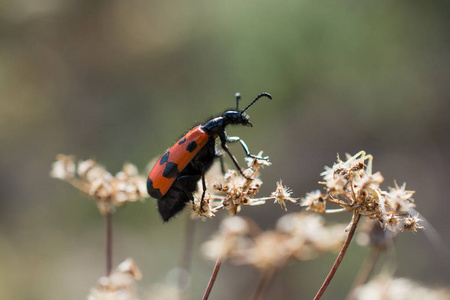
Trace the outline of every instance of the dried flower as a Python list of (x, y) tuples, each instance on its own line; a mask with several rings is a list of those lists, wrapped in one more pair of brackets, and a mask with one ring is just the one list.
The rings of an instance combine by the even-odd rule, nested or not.
[[(383, 228), (397, 231), (405, 231), (403, 230), (415, 231), (424, 227), (418, 224), (420, 219), (411, 215), (414, 205), (412, 197), (414, 191), (407, 191), (404, 184), (400, 187), (395, 183), (395, 188), (389, 188), (389, 192), (381, 190), (380, 185), (384, 179), (380, 172), (372, 173), (372, 167), (373, 157), (362, 151), (353, 156), (347, 154), (345, 162), (339, 158), (332, 168), (325, 166), (325, 170), (322, 174), (324, 181), (319, 182), (325, 185), (326, 189), (325, 197), (318, 191), (307, 194), (302, 200), (302, 206), (307, 206), (309, 210), (325, 213), (348, 211), (356, 212), (361, 215), (373, 219), (378, 219)], [(340, 210), (325, 210), (324, 198), (325, 199), (342, 207)]]
[(87, 298), (89, 300), (115, 300), (119, 299), (128, 300), (136, 300), (138, 299), (136, 295), (135, 286), (136, 281), (141, 279), (142, 275), (136, 263), (130, 257), (120, 264), (114, 272), (109, 276), (100, 277), (96, 288), (93, 288)]
[(74, 156), (66, 156), (60, 153), (54, 163), (50, 175), (55, 178), (65, 180), (81, 191), (87, 194), (97, 201), (97, 205), (102, 215), (113, 213), (116, 207), (122, 206), (128, 202), (135, 202), (148, 196), (146, 189), (146, 177), (139, 175), (136, 166), (129, 163), (125, 163), (121, 171), (114, 176), (108, 172), (105, 168), (92, 159), (81, 161), (76, 164)]
[(276, 229), (262, 232), (254, 223), (247, 219), (236, 217), (226, 219), (221, 223), (220, 232), (202, 246), (202, 251), (207, 258), (216, 259), (222, 253), (223, 258), (237, 265), (251, 265), (263, 273), (271, 272), (282, 267), (292, 260), (310, 260), (327, 251), (335, 251), (345, 238), (343, 230), (344, 224), (325, 227), (322, 217), (305, 213), (294, 213), (283, 216), (277, 223)]
[(417, 282), (404, 278), (393, 278), (389, 276), (378, 276), (369, 282), (357, 288), (353, 295), (354, 295), (353, 299), (358, 300), (420, 300), (424, 299), (431, 300), (443, 300), (450, 299), (450, 290), (442, 288), (431, 288), (424, 286)]
[[(212, 218), (219, 209), (227, 209), (233, 215), (237, 214), (243, 205), (253, 206), (263, 204), (272, 199), (286, 209), (286, 201), (296, 202), (297, 198), (292, 198), (290, 189), (282, 185), (281, 181), (277, 183), (277, 189), (269, 197), (255, 198), (263, 182), (258, 177), (261, 166), (269, 166), (270, 163), (264, 159), (254, 158), (247, 158), (249, 168), (243, 170), (243, 175), (239, 172), (235, 170), (230, 170), (224, 175), (220, 175), (220, 168), (213, 166), (213, 170), (206, 174), (206, 183), (207, 191), (201, 204), (203, 188), (200, 184), (194, 197), (193, 210), (193, 217)], [(263, 155), (261, 151), (258, 156)]]
[[(257, 158), (250, 157), (246, 157), (245, 160), (247, 163), (249, 168), (257, 170), (259, 170), (260, 167), (266, 166), (270, 166), (271, 164), (272, 163), (268, 160), (268, 156), (266, 157), (262, 157), (263, 151), (260, 151), (256, 156)], [(263, 159), (258, 159), (261, 158)]]
[(292, 192), (288, 187), (282, 185), (282, 181), (281, 179), (278, 183), (277, 181), (277, 186), (276, 191), (271, 194), (272, 195), (270, 196), (275, 198), (275, 202), (278, 202), (282, 208), (284, 208), (287, 212), (287, 208), (285, 202), (287, 200), (291, 202), (296, 203), (298, 199), (299, 198), (292, 198), (289, 196), (293, 193)]
[(151, 300), (168, 300), (179, 299), (181, 291), (175, 286), (167, 284), (155, 284), (151, 286), (146, 299)]
[(416, 216), (410, 216), (404, 219), (403, 222), (403, 227), (399, 230), (402, 231), (407, 230), (411, 232), (417, 232), (417, 229), (423, 229), (424, 227), (419, 224), (419, 221), (421, 221), (417, 214)]
[(202, 217), (211, 218), (216, 215), (214, 214), (217, 210), (218, 209), (213, 209), (211, 205), (210, 204), (211, 196), (208, 192), (208, 197), (207, 199), (203, 199), (202, 203), (201, 199), (194, 195), (194, 201), (191, 203), (188, 204), (192, 207), (192, 217)]
[(74, 177), (76, 169), (75, 161), (75, 157), (73, 156), (67, 156), (63, 154), (58, 154), (56, 158), (57, 160), (53, 163), (52, 168), (50, 175), (51, 177), (63, 180)]
[(212, 260), (217, 259), (221, 254), (227, 258), (237, 258), (241, 256), (240, 252), (248, 248), (251, 240), (247, 237), (250, 227), (246, 220), (237, 216), (232, 216), (223, 220), (220, 226), (219, 232), (211, 237), (213, 238), (202, 245), (202, 251), (205, 257)]
[(301, 206), (307, 207), (307, 210), (309, 210), (320, 213), (324, 213), (326, 209), (326, 202), (322, 194), (319, 190), (317, 190), (306, 194), (305, 198), (301, 198)]

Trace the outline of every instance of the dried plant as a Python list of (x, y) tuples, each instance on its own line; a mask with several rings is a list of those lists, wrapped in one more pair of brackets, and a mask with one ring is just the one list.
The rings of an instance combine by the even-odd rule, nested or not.
[(421, 284), (405, 278), (393, 278), (389, 276), (378, 276), (366, 284), (357, 288), (352, 298), (354, 300), (421, 300), (425, 299), (430, 300), (446, 300), (450, 299), (450, 290), (442, 288), (432, 288), (424, 286)]
[(118, 267), (108, 276), (101, 277), (98, 281), (97, 287), (93, 288), (87, 298), (89, 300), (115, 300), (119, 299), (124, 300), (138, 300), (135, 287), (136, 281), (141, 279), (142, 275), (136, 263), (130, 257), (118, 265)]
[(264, 273), (273, 272), (282, 267), (292, 260), (304, 261), (313, 259), (328, 251), (338, 251), (341, 244), (345, 238), (344, 225), (340, 224), (326, 227), (321, 216), (304, 213), (292, 213), (284, 216), (279, 219), (274, 230), (266, 231), (261, 231), (254, 222), (246, 218), (235, 216), (224, 219), (221, 223), (219, 232), (203, 245), (202, 250), (205, 257), (209, 259), (217, 259), (221, 252), (224, 260), (236, 265), (249, 265)]
[(171, 285), (165, 284), (153, 284), (150, 288), (148, 295), (149, 296), (144, 299), (153, 300), (170, 300), (179, 299), (181, 298), (180, 294), (180, 290), (176, 287)]
[[(207, 184), (208, 190), (206, 199), (202, 199), (202, 188), (200, 187), (195, 195), (195, 199), (192, 205), (192, 213), (193, 217), (212, 218), (219, 209), (227, 209), (232, 216), (236, 215), (241, 209), (242, 205), (247, 205), (252, 206), (264, 204), (269, 200), (273, 200), (281, 205), (282, 208), (286, 209), (286, 201), (297, 203), (297, 198), (291, 198), (291, 190), (282, 184), (282, 180), (278, 182), (275, 191), (268, 197), (256, 197), (263, 182), (258, 177), (261, 167), (272, 165), (266, 159), (246, 158), (248, 168), (243, 171), (244, 176), (235, 170), (231, 170), (221, 176), (218, 171), (209, 173), (207, 178)], [(216, 278), (221, 266), (223, 258), (227, 253), (227, 243), (224, 242), (221, 252), (217, 257), (214, 269), (203, 297), (204, 300), (208, 299)], [(225, 233), (224, 240), (234, 239), (232, 232), (229, 234)], [(257, 156), (262, 158), (262, 150)], [(208, 182), (213, 182), (211, 186)]]
[[(277, 184), (276, 190), (268, 197), (255, 198), (262, 184), (262, 180), (258, 177), (261, 167), (272, 165), (266, 160), (251, 158), (246, 158), (249, 167), (243, 171), (245, 177), (235, 170), (228, 171), (225, 175), (220, 175), (218, 167), (215, 172), (210, 172), (207, 176), (207, 192), (205, 198), (201, 201), (203, 191), (200, 185), (192, 203), (193, 217), (201, 217), (212, 218), (219, 209), (227, 209), (232, 215), (236, 215), (241, 209), (242, 205), (254, 206), (263, 204), (270, 200), (277, 202), (286, 209), (286, 201), (296, 203), (298, 199), (291, 197), (291, 190), (282, 184), (281, 179)], [(257, 156), (262, 158), (262, 151)]]
[(63, 180), (75, 187), (95, 200), (100, 213), (105, 217), (106, 223), (106, 274), (110, 275), (112, 267), (112, 225), (111, 216), (114, 212), (116, 208), (124, 205), (129, 202), (134, 202), (148, 197), (146, 189), (146, 178), (138, 174), (137, 167), (129, 163), (125, 163), (121, 171), (114, 176), (110, 173), (102, 166), (92, 159), (76, 162), (75, 156), (71, 155), (58, 154), (50, 172), (51, 177)]
[[(380, 187), (384, 177), (378, 172), (372, 173), (372, 156), (362, 151), (353, 156), (347, 155), (345, 162), (338, 158), (336, 163), (322, 173), (325, 190), (308, 193), (301, 201), (301, 205), (313, 212), (326, 214), (352, 212), (352, 220), (348, 226), (341, 224), (325, 227), (323, 217), (310, 213), (291, 213), (280, 218), (274, 230), (262, 231), (252, 220), (236, 216), (244, 205), (253, 206), (260, 205), (272, 200), (286, 210), (286, 202), (296, 203), (298, 199), (292, 197), (292, 191), (280, 181), (276, 183), (275, 191), (267, 197), (256, 197), (263, 182), (259, 178), (261, 167), (271, 165), (267, 160), (246, 158), (249, 167), (241, 173), (232, 169), (224, 174), (216, 167), (206, 175), (207, 189), (203, 200), (203, 189), (200, 185), (191, 205), (193, 218), (212, 218), (220, 209), (226, 209), (232, 215), (221, 222), (219, 232), (202, 245), (203, 254), (209, 259), (215, 259), (216, 263), (203, 299), (208, 299), (223, 260), (235, 265), (248, 265), (259, 271), (261, 278), (253, 298), (258, 300), (277, 271), (293, 261), (304, 261), (314, 259), (326, 252), (338, 250), (343, 243), (335, 263), (315, 298), (320, 299), (343, 258), (361, 217), (377, 221), (377, 226), (369, 226), (360, 240), (370, 241), (373, 248), (381, 251), (388, 248), (394, 236), (403, 231), (415, 232), (423, 227), (412, 199), (413, 191), (406, 190), (405, 184), (383, 191)], [(137, 299), (134, 283), (142, 277), (136, 264), (130, 259), (124, 260), (112, 274), (111, 216), (118, 207), (149, 197), (146, 190), (146, 177), (139, 174), (135, 166), (128, 163), (114, 176), (92, 159), (76, 162), (75, 157), (59, 154), (51, 169), (51, 176), (66, 181), (95, 200), (99, 211), (107, 219), (107, 276), (100, 278), (97, 287), (92, 289), (88, 300)], [(391, 297), (390, 290), (399, 280), (378, 279), (366, 284), (376, 258), (362, 270), (367, 273), (360, 276), (351, 295), (355, 300), (366, 299), (371, 289), (380, 289), (385, 292), (382, 299), (404, 299)], [(149, 299), (171, 299), (183, 297), (184, 291), (179, 286), (153, 285)], [(448, 296), (448, 292), (439, 294), (427, 289), (427, 299), (445, 299), (428, 297), (432, 295)], [(326, 208), (329, 204), (341, 206), (337, 209)]]
[(102, 166), (92, 159), (76, 162), (76, 158), (72, 155), (58, 154), (50, 172), (51, 177), (63, 180), (69, 183), (84, 193), (96, 200), (98, 209), (102, 215), (114, 213), (116, 207), (120, 207), (129, 202), (134, 202), (149, 197), (146, 188), (146, 177), (139, 174), (137, 167), (129, 163), (124, 164), (122, 170), (114, 176)]
[[(343, 161), (339, 158), (332, 168), (326, 166), (325, 170), (322, 174), (324, 181), (319, 182), (327, 187), (324, 195), (318, 190), (307, 194), (301, 201), (301, 205), (312, 211), (320, 213), (331, 213), (347, 211), (372, 219), (377, 219), (383, 227), (395, 231), (402, 231), (406, 230), (415, 232), (419, 229), (423, 228), (419, 223), (421, 220), (413, 209), (415, 205), (412, 198), (414, 191), (406, 191), (406, 183), (399, 187), (395, 182), (395, 187), (385, 191), (381, 190), (380, 185), (384, 179), (380, 172), (372, 173), (372, 156), (362, 151), (353, 156), (347, 155), (347, 160)], [(337, 205), (341, 206), (341, 209), (333, 210), (326, 210), (326, 200)]]
[[(323, 195), (320, 191), (311, 192), (301, 199), (301, 205), (312, 211), (319, 213), (329, 213), (352, 212), (353, 217), (346, 229), (349, 233), (347, 238), (330, 272), (316, 295), (315, 299), (320, 299), (338, 268), (345, 254), (361, 216), (378, 221), (384, 229), (388, 229), (394, 232), (410, 231), (414, 232), (424, 227), (419, 224), (420, 218), (414, 209), (415, 205), (412, 198), (414, 191), (407, 191), (404, 184), (400, 187), (395, 183), (395, 188), (389, 188), (389, 192), (381, 190), (380, 185), (384, 179), (380, 172), (372, 173), (372, 166), (373, 156), (361, 151), (354, 156), (346, 155), (345, 162), (339, 158), (332, 168), (326, 167), (322, 175), (324, 180), (319, 183), (325, 185), (326, 191)], [(328, 201), (341, 207), (340, 209), (325, 209)]]
[(338, 251), (340, 246), (345, 239), (344, 224), (338, 224), (330, 226), (324, 226), (324, 219), (320, 216), (304, 212), (287, 214), (279, 219), (274, 230), (261, 231), (257, 225), (249, 219), (236, 216), (230, 217), (222, 221), (219, 232), (203, 245), (202, 250), (205, 257), (209, 259), (215, 259), (219, 257), (235, 265), (249, 265), (260, 271), (261, 279), (253, 299), (259, 299), (263, 289), (269, 283), (276, 271), (282, 268), (291, 261), (301, 261), (312, 260), (329, 251)]

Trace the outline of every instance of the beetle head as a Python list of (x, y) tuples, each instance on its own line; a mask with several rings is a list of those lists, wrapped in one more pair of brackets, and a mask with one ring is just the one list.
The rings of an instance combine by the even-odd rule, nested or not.
[(224, 124), (225, 126), (231, 124), (241, 124), (245, 126), (249, 126), (252, 127), (252, 125), (249, 121), (249, 118), (245, 113), (234, 110), (230, 110), (223, 113), (222, 118), (223, 116)]

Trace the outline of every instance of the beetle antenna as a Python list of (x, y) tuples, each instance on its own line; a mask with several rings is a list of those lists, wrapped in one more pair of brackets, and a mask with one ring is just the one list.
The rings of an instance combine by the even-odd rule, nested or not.
[(235, 92), (236, 102), (236, 111), (238, 111), (239, 99), (240, 101), (241, 96), (239, 92), (237, 92), (236, 94)]
[(266, 98), (272, 99), (272, 96), (268, 93), (262, 93), (258, 95), (246, 108), (241, 111), (242, 114), (245, 111), (251, 106), (258, 100), (263, 97), (268, 97)]

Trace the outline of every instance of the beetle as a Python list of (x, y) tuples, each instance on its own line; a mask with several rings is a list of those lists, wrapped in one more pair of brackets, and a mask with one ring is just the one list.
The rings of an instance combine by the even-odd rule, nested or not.
[(216, 140), (219, 136), (221, 148), (228, 154), (240, 173), (245, 177), (236, 160), (229, 150), (227, 143), (240, 142), (247, 156), (249, 157), (267, 160), (269, 157), (261, 157), (250, 154), (247, 145), (238, 137), (228, 137), (225, 131), (226, 126), (239, 124), (252, 127), (248, 117), (244, 112), (258, 100), (263, 97), (272, 98), (270, 94), (266, 93), (259, 94), (247, 107), (240, 111), (238, 108), (240, 98), (240, 94), (236, 92), (236, 109), (228, 110), (221, 115), (210, 120), (205, 123), (196, 126), (188, 132), (162, 155), (150, 172), (147, 181), (147, 189), (150, 196), (157, 199), (158, 209), (160, 214), (165, 222), (184, 208), (186, 202), (195, 200), (193, 194), (197, 188), (197, 183), (202, 180), (203, 193), (201, 201), (203, 201), (206, 190), (205, 173), (212, 165), (215, 159), (221, 156), (220, 152), (216, 150)]

